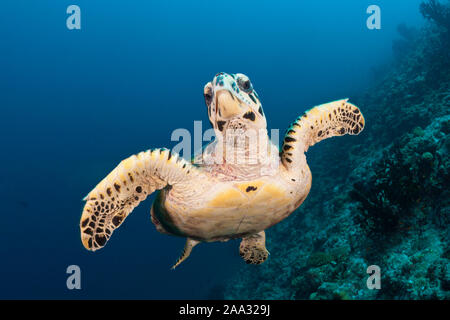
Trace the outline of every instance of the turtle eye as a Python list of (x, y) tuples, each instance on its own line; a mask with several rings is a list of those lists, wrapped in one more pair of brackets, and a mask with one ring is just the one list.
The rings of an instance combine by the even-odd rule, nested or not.
[(208, 87), (205, 87), (204, 93), (205, 103), (209, 106), (211, 103), (213, 95), (212, 90), (210, 86), (206, 86)]
[(208, 106), (210, 104), (212, 100), (212, 96), (211, 92), (208, 92), (204, 94), (205, 101)]
[(237, 80), (240, 89), (247, 93), (250, 93), (252, 90), (252, 85), (249, 79), (247, 78), (243, 78), (242, 77), (238, 78), (238, 82)]

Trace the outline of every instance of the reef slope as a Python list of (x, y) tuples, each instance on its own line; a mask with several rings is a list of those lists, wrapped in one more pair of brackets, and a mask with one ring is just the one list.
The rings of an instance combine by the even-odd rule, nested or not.
[[(268, 230), (267, 247), (272, 253), (267, 262), (260, 266), (243, 266), (225, 288), (225, 298), (232, 299), (450, 299), (450, 235), (449, 231), (450, 213), (449, 176), (450, 164), (448, 160), (450, 124), (450, 30), (443, 25), (444, 18), (434, 19), (421, 12), (432, 22), (414, 36), (404, 38), (405, 45), (398, 44), (393, 48), (401, 53), (389, 72), (364, 94), (353, 101), (365, 112), (366, 130), (358, 137), (345, 137), (322, 143), (309, 151), (308, 158), (313, 175), (313, 186), (309, 196), (301, 208), (288, 219)], [(369, 265), (378, 265), (381, 269), (381, 290), (369, 290), (366, 285), (367, 275), (366, 270)]]

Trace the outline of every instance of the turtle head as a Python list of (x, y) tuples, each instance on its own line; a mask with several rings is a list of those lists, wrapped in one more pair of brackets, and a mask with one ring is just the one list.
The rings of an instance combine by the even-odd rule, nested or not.
[(246, 75), (238, 73), (234, 74), (218, 73), (211, 82), (207, 83), (204, 88), (204, 95), (210, 121), (216, 133), (223, 134), (226, 129), (242, 129), (246, 130), (251, 129), (257, 130), (262, 129), (266, 129), (267, 124), (259, 98), (250, 80)]

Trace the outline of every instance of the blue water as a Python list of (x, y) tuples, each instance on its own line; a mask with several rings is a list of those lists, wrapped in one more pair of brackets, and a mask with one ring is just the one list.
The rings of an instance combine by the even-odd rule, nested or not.
[[(392, 59), (392, 40), (399, 37), (395, 28), (401, 21), (415, 27), (424, 23), (417, 9), (420, 0), (372, 1), (205, 1), (32, 1), (2, 0), (0, 14), (0, 140), (1, 146), (0, 195), (1, 199), (0, 246), (0, 298), (149, 298), (156, 299), (207, 298), (212, 287), (223, 285), (244, 264), (238, 254), (238, 242), (202, 244), (195, 248), (190, 258), (174, 271), (169, 269), (182, 250), (184, 239), (159, 234), (151, 223), (149, 213), (153, 196), (141, 204), (114, 235), (106, 247), (94, 253), (85, 250), (80, 241), (79, 222), (84, 196), (123, 159), (134, 153), (154, 147), (172, 147), (177, 143), (169, 141), (172, 131), (177, 128), (193, 129), (193, 120), (202, 120), (204, 129), (209, 127), (202, 94), (204, 85), (219, 71), (245, 73), (250, 77), (263, 103), (269, 127), (283, 130), (303, 111), (313, 105), (362, 93), (372, 82), (372, 68)], [(66, 289), (66, 267), (73, 264), (80, 266), (82, 274), (82, 290)], [(66, 7), (75, 3), (81, 7), (81, 30), (67, 30), (66, 25)], [(366, 8), (372, 4), (378, 4), (382, 11), (382, 30), (368, 30)]]

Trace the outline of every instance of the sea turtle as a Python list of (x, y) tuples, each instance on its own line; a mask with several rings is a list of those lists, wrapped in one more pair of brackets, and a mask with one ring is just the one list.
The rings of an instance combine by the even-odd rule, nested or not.
[(124, 160), (85, 197), (86, 202), (80, 219), (81, 239), (85, 248), (94, 251), (105, 246), (115, 229), (119, 227), (137, 205), (156, 190), (160, 190), (152, 206), (151, 219), (159, 232), (187, 238), (182, 254), (173, 267), (177, 266), (189, 256), (194, 246), (201, 242), (224, 241), (231, 239), (242, 238), (240, 245), (240, 255), (247, 263), (260, 264), (268, 258), (268, 251), (265, 246), (265, 230), (283, 220), (302, 204), (310, 191), (311, 183), (311, 173), (306, 161), (305, 153), (309, 147), (326, 138), (347, 134), (358, 135), (364, 127), (364, 119), (359, 109), (345, 99), (317, 106), (307, 111), (295, 120), (287, 130), (280, 150), (269, 140), (266, 127), (266, 120), (259, 97), (247, 76), (239, 73), (235, 74), (218, 73), (204, 88), (204, 96), (210, 121), (214, 129), (216, 137), (214, 141), (205, 147), (199, 156), (187, 161), (174, 152), (164, 148), (145, 151)]

